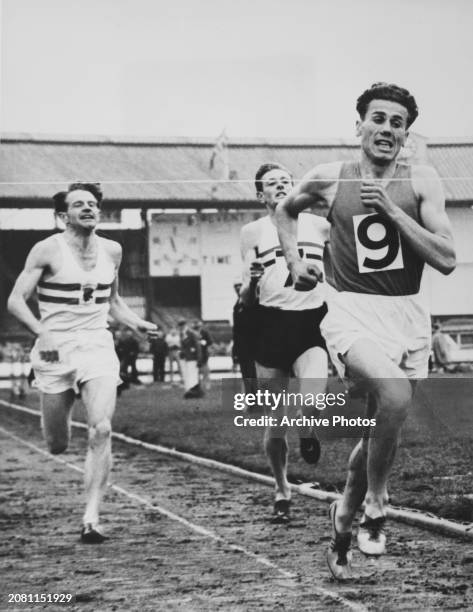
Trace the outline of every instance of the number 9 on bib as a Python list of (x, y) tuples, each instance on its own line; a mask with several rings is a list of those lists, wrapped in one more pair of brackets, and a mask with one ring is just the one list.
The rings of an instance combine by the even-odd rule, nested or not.
[(395, 227), (386, 219), (378, 213), (371, 213), (367, 214), (357, 215), (353, 216), (355, 242), (358, 265), (358, 269), (360, 273), (371, 273), (375, 272), (399, 269), (403, 269), (404, 265), (399, 233)]

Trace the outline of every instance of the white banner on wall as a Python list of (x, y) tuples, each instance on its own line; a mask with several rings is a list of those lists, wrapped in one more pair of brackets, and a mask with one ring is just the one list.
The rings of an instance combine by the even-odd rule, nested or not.
[(218, 213), (201, 214), (202, 256), (201, 291), (201, 299), (202, 319), (207, 320), (228, 320), (236, 298), (233, 286), (236, 277), (241, 274), (240, 235), (241, 227), (255, 218), (255, 213), (222, 211)]

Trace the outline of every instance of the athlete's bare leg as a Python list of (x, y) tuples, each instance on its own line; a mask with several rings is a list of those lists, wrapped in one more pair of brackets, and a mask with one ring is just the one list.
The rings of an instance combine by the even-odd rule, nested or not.
[(70, 439), (70, 429), (71, 411), (75, 396), (74, 392), (71, 388), (67, 390), (56, 394), (41, 393), (41, 423), (45, 439), (49, 449), (52, 454), (57, 454), (62, 453), (67, 449)]
[(83, 520), (85, 524), (97, 525), (99, 518), (99, 505), (106, 487), (112, 463), (111, 448), (111, 420), (115, 409), (116, 399), (116, 379), (112, 377), (102, 377), (86, 381), (81, 388), (82, 397), (87, 413), (89, 432), (88, 450), (85, 462), (85, 485), (86, 507)]
[[(368, 483), (367, 482), (367, 460), (370, 429), (367, 428), (363, 437), (354, 448), (350, 456), (348, 464), (348, 473), (343, 496), (338, 503), (336, 517), (342, 523), (351, 525), (355, 517), (356, 512), (360, 507), (366, 495)], [(374, 417), (376, 412), (376, 405), (372, 395), (368, 397), (367, 415), (368, 419)]]
[[(282, 427), (274, 427), (269, 426), (265, 429), (264, 440), (264, 447), (273, 472), (276, 483), (276, 502), (283, 499), (288, 500), (291, 498), (291, 490), (287, 478), (287, 459), (288, 455), (287, 432), (286, 428)], [(283, 370), (275, 368), (269, 368), (256, 363), (256, 369), (259, 388), (262, 390), (267, 389), (272, 392), (277, 393), (287, 388), (288, 378), (288, 373)], [(266, 412), (269, 416), (281, 418), (283, 415), (283, 409), (279, 409), (274, 411), (270, 410)]]
[[(407, 411), (412, 399), (411, 385), (405, 375), (384, 353), (377, 344), (367, 339), (360, 339), (355, 342), (343, 358), (352, 377), (367, 381), (369, 390), (376, 405), (376, 418), (377, 422), (374, 434), (368, 441), (366, 462), (367, 484), (365, 499), (365, 516), (374, 519), (385, 515), (387, 481), (394, 459), (401, 427), (407, 415)], [(347, 481), (347, 485), (341, 500), (337, 503), (336, 529), (341, 532), (349, 531), (360, 500), (363, 484), (362, 472), (364, 463), (362, 448), (357, 448), (353, 455), (350, 469), (353, 473), (352, 478)]]
[[(298, 392), (303, 394), (310, 393), (314, 395), (321, 393), (325, 393), (327, 384), (328, 370), (327, 352), (322, 347), (311, 347), (298, 357), (293, 365), (294, 374), (298, 380)], [(307, 407), (304, 404), (300, 409), (301, 414), (308, 417), (314, 414), (314, 406)], [(302, 427), (299, 430), (299, 437), (303, 438), (310, 436), (310, 428)], [(316, 408), (315, 412), (319, 412)]]

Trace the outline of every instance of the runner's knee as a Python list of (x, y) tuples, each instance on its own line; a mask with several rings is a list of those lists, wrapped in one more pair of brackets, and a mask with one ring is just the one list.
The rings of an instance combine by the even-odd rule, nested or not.
[(102, 443), (106, 442), (111, 436), (111, 423), (109, 418), (104, 418), (93, 426), (89, 427), (89, 444), (92, 446)]
[(376, 404), (379, 412), (392, 421), (398, 421), (403, 422), (407, 415), (408, 408), (410, 404), (412, 395), (408, 380), (402, 382), (402, 384), (393, 384), (383, 389), (379, 392)]

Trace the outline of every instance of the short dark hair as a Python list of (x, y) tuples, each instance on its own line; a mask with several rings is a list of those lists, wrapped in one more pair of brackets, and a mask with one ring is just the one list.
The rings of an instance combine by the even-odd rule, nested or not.
[(262, 192), (263, 188), (263, 184), (262, 179), (265, 174), (270, 171), (274, 169), (279, 169), (284, 171), (288, 173), (292, 179), (292, 174), (285, 167), (278, 163), (274, 162), (269, 162), (261, 165), (258, 169), (255, 176), (255, 185), (256, 193)]
[(62, 213), (67, 212), (67, 206), (66, 199), (68, 194), (76, 190), (82, 190), (90, 192), (96, 199), (99, 206), (103, 199), (103, 194), (99, 183), (95, 183), (75, 182), (76, 183), (71, 183), (66, 191), (60, 191), (54, 194), (52, 198), (54, 203), (56, 213)]
[(399, 103), (407, 109), (408, 114), (407, 127), (410, 127), (417, 117), (419, 112), (415, 99), (408, 90), (393, 84), (389, 84), (385, 82), (378, 82), (373, 84), (370, 88), (364, 91), (357, 100), (356, 107), (362, 121), (366, 114), (369, 103), (373, 100), (378, 99), (391, 101)]

